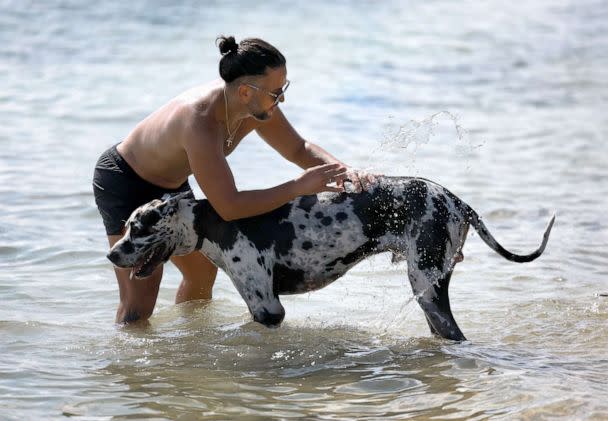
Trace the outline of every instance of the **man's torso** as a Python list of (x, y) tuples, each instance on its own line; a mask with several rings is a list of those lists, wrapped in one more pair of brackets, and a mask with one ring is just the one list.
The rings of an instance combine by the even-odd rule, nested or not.
[(192, 173), (184, 145), (187, 137), (192, 137), (211, 142), (222, 148), (225, 156), (229, 155), (246, 135), (257, 127), (260, 123), (251, 118), (245, 119), (237, 131), (232, 143), (229, 147), (224, 140), (227, 135), (226, 128), (219, 124), (214, 114), (218, 96), (223, 102), (223, 82), (215, 81), (206, 85), (195, 87), (179, 95), (140, 122), (118, 147), (119, 153), (142, 178), (153, 184), (167, 188), (176, 188), (183, 184), (187, 177)]

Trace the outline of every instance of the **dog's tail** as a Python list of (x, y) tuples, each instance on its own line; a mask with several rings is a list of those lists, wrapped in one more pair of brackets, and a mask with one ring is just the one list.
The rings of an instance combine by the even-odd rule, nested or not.
[(531, 262), (540, 256), (544, 251), (552, 228), (555, 220), (555, 214), (551, 219), (544, 233), (542, 242), (539, 248), (531, 254), (525, 255), (519, 255), (508, 251), (498, 243), (489, 231), (477, 213), (472, 208), (468, 207), (467, 215), (469, 221), (477, 231), (481, 238), (488, 246), (508, 260), (520, 263)]

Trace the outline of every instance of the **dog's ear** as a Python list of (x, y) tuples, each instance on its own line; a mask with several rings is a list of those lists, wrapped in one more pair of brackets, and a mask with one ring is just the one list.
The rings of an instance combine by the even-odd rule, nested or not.
[(167, 204), (171, 205), (175, 204), (179, 202), (179, 200), (186, 199), (194, 199), (194, 195), (192, 191), (184, 191), (186, 192), (176, 193), (168, 193), (162, 196), (161, 200), (165, 201)]
[(187, 191), (174, 194), (167, 194), (163, 195), (161, 204), (162, 212), (166, 215), (172, 215), (178, 211), (179, 207), (179, 202), (185, 199), (189, 199), (193, 200), (194, 198), (192, 191)]

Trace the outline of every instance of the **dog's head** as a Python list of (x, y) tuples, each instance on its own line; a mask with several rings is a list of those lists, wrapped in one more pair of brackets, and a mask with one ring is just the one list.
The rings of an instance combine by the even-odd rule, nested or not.
[(140, 278), (149, 276), (161, 264), (166, 262), (174, 254), (186, 254), (187, 252), (182, 241), (180, 228), (183, 224), (179, 223), (180, 213), (180, 199), (192, 198), (191, 192), (187, 192), (169, 197), (163, 200), (156, 199), (134, 210), (125, 224), (126, 231), (123, 237), (112, 247), (107, 256), (114, 265), (121, 268), (133, 268), (133, 274)]

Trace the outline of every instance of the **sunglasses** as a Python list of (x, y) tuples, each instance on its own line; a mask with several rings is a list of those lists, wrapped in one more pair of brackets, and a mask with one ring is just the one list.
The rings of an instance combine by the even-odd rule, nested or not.
[(284, 96), (286, 91), (290, 85), (290, 81), (288, 80), (287, 80), (285, 85), (281, 88), (281, 92), (277, 94), (273, 92), (267, 91), (254, 85), (247, 83), (245, 83), (245, 85), (252, 88), (267, 94), (275, 99), (272, 105), (274, 106), (277, 105)]

